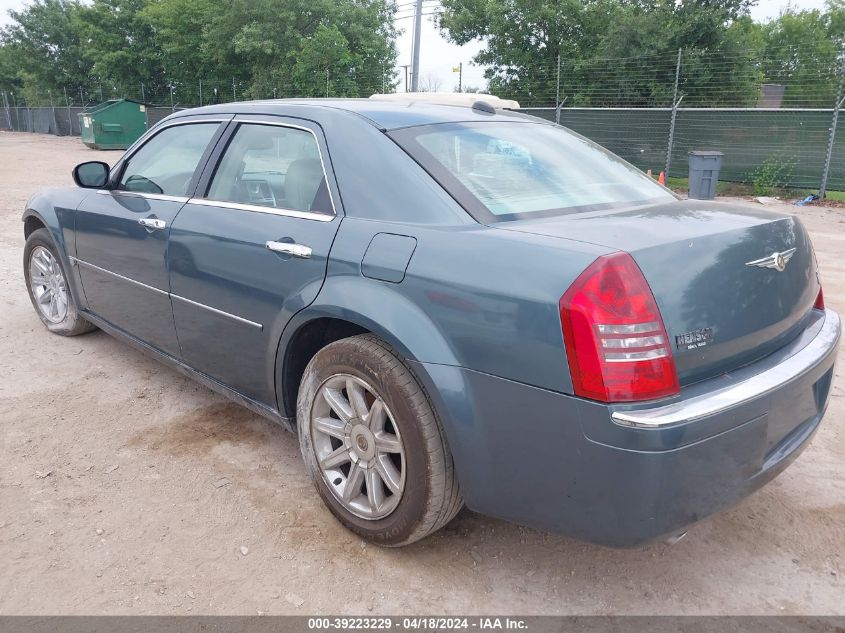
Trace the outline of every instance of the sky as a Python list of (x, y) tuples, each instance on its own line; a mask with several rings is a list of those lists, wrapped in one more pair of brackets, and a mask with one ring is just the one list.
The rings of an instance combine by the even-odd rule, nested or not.
[[(462, 83), (464, 87), (484, 87), (483, 69), (472, 64), (472, 59), (483, 47), (483, 43), (475, 42), (462, 46), (457, 46), (446, 41), (434, 25), (432, 16), (426, 14), (435, 11), (438, 4), (437, 0), (425, 0), (425, 4), (420, 43), (420, 78), (423, 83), (439, 84), (438, 90), (451, 91), (458, 85), (458, 74), (451, 69), (463, 63)], [(400, 10), (397, 15), (397, 27), (403, 31), (398, 40), (399, 91), (404, 91), (404, 69), (400, 66), (411, 63), (412, 49), (413, 12), (411, 0), (397, 0)], [(803, 9), (824, 8), (824, 0), (760, 0), (752, 10), (752, 15), (756, 21), (764, 21), (775, 17), (789, 4), (799, 10)], [(27, 4), (27, 0), (0, 0), (0, 27), (9, 23), (8, 10), (21, 8)]]

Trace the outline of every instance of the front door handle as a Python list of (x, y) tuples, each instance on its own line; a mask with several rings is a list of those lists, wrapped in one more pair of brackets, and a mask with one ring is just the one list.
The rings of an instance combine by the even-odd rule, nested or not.
[(271, 241), (266, 241), (266, 249), (279, 253), (289, 254), (295, 257), (306, 259), (311, 257), (312, 253), (312, 249), (307, 246), (294, 243)]
[(138, 220), (138, 223), (146, 228), (154, 230), (160, 230), (166, 228), (166, 221), (156, 218), (143, 218)]

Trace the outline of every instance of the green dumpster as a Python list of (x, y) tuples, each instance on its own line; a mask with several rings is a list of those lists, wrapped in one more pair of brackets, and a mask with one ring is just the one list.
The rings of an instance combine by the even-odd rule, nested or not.
[(82, 142), (89, 147), (102, 150), (111, 149), (126, 149), (147, 130), (147, 116), (146, 107), (143, 103), (128, 99), (118, 99), (104, 102), (93, 107), (79, 114), (79, 120)]

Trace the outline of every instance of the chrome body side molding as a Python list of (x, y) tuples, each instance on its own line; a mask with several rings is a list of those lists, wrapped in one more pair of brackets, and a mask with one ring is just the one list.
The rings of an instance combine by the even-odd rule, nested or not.
[(224, 311), (186, 298), (146, 284), (100, 267), (75, 257), (71, 256), (70, 259), (72, 264), (89, 268), (131, 284), (148, 291), (157, 293), (169, 296), (173, 300), (177, 300), (206, 310), (214, 313), (220, 316), (233, 320), (247, 326), (255, 328), (259, 330), (263, 330), (263, 325), (242, 317)]

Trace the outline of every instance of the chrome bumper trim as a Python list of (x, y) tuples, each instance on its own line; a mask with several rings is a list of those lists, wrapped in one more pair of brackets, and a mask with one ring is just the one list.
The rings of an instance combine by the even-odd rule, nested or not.
[(727, 411), (748, 401), (764, 396), (814, 368), (837, 347), (840, 338), (841, 324), (839, 316), (831, 310), (826, 310), (824, 323), (816, 337), (797, 353), (775, 366), (736, 384), (679, 402), (650, 409), (612, 412), (611, 419), (618, 425), (637, 428), (663, 428), (690, 422)]

